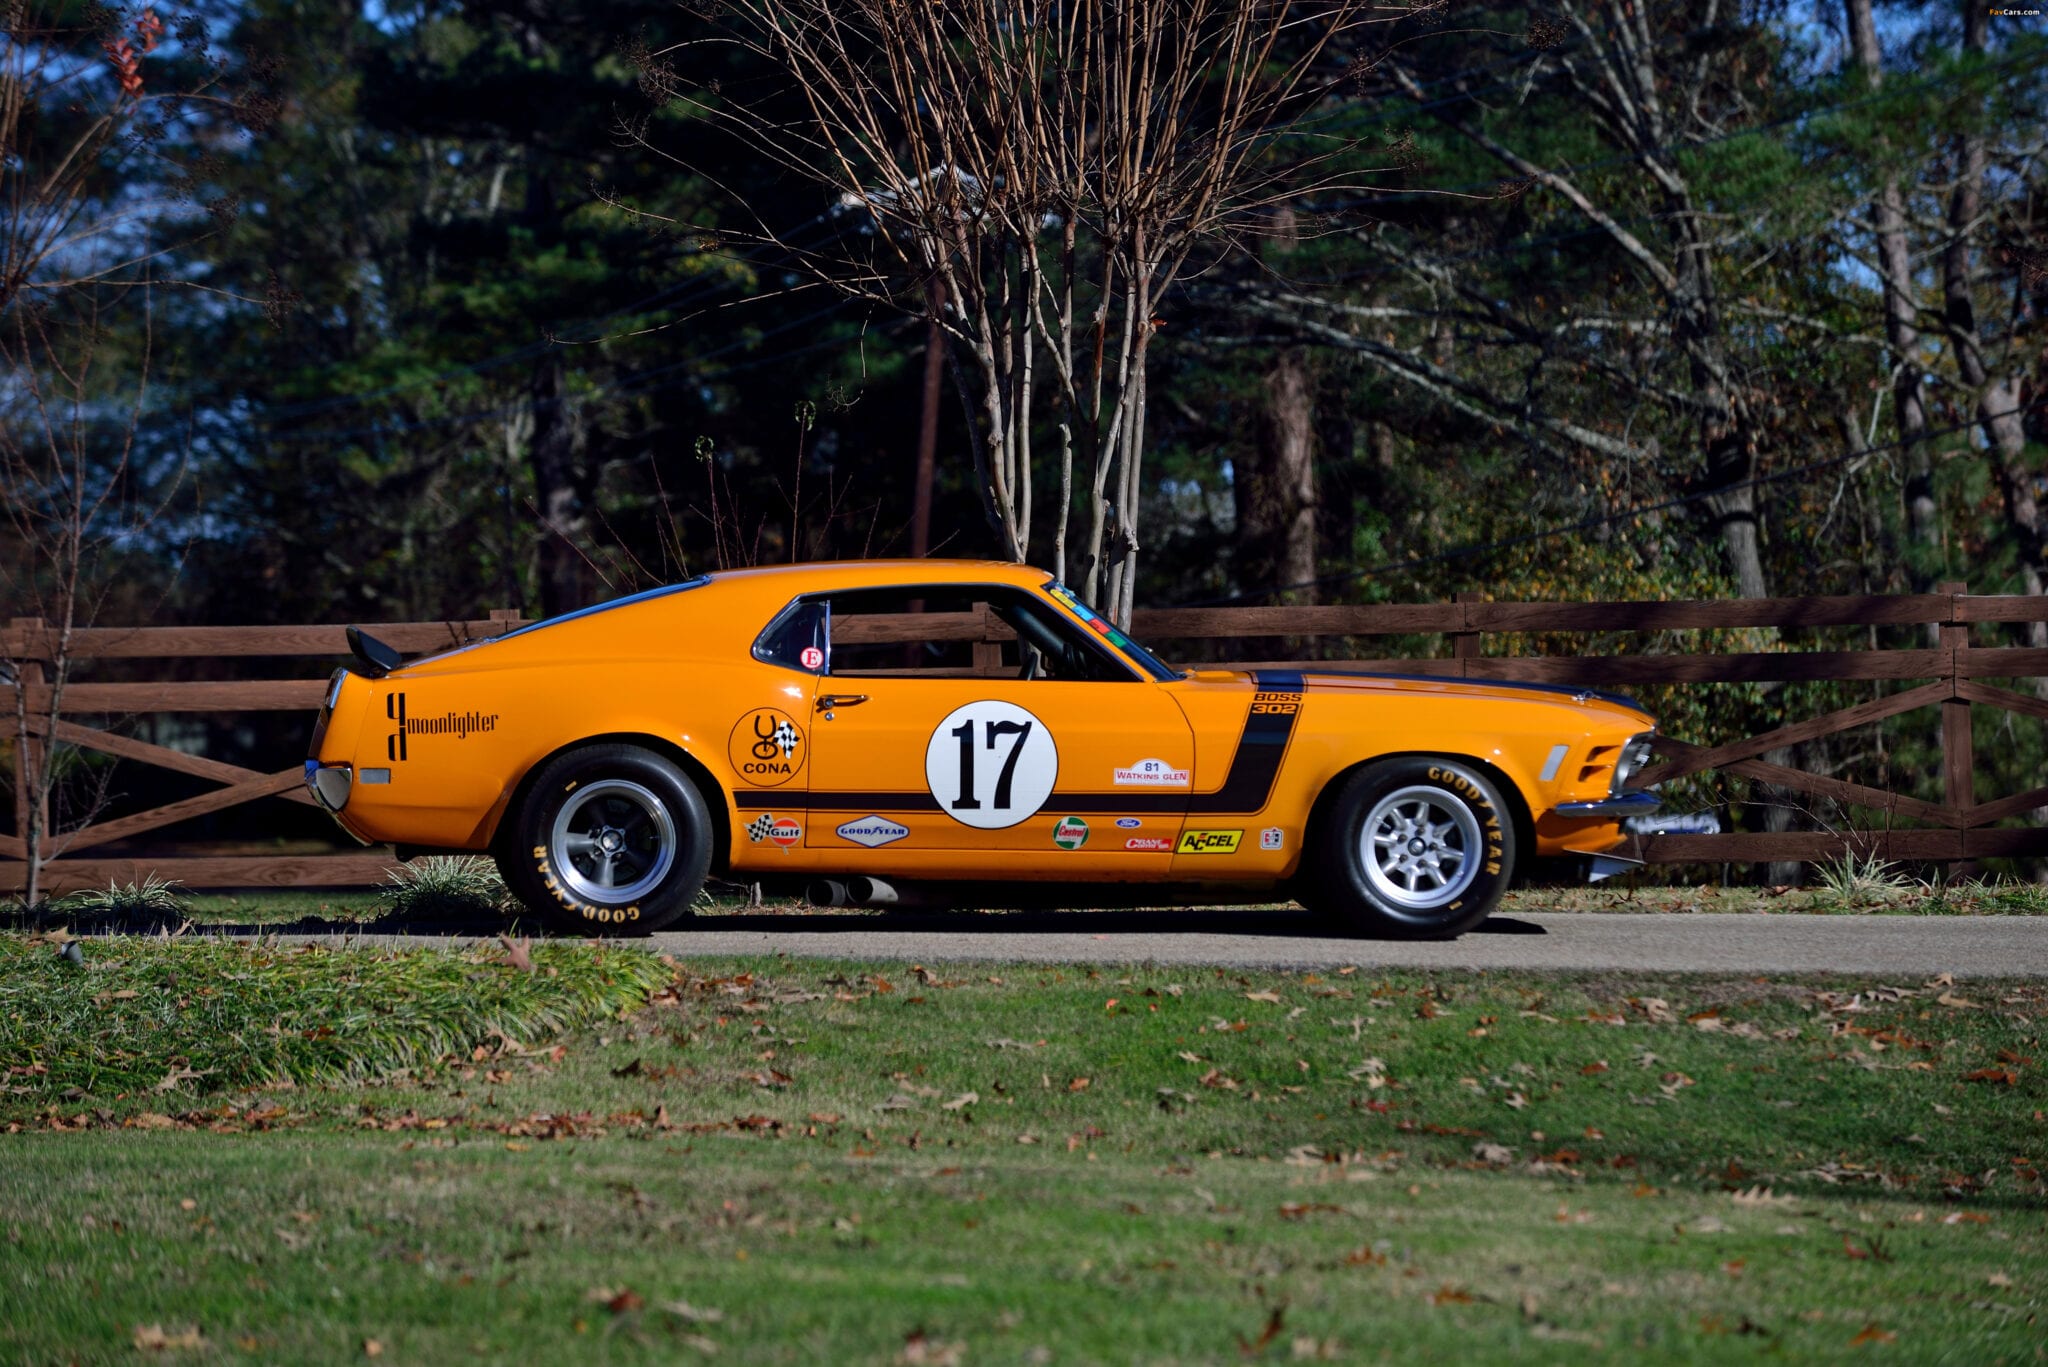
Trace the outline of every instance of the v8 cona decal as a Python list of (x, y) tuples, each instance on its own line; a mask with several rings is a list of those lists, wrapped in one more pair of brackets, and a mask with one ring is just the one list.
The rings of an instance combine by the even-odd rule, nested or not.
[(764, 787), (781, 786), (802, 772), (806, 755), (805, 737), (792, 718), (782, 711), (772, 708), (760, 708), (749, 713), (736, 724), (729, 739), (728, 756), (734, 770), (745, 782)]

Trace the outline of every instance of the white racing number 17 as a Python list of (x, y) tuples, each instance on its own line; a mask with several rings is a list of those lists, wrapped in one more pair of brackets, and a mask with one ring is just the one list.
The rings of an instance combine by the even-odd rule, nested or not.
[(933, 730), (926, 752), (926, 784), (944, 812), (961, 824), (981, 829), (1000, 829), (1016, 825), (1039, 811), (1050, 795), (1057, 776), (1058, 758), (1055, 741), (1043, 721), (1021, 707), (991, 700), (970, 703), (953, 711)]

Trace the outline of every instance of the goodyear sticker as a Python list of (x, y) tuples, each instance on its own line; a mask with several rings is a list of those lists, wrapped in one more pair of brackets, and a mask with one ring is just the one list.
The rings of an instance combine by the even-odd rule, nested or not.
[(1232, 830), (1191, 830), (1183, 832), (1175, 851), (1179, 855), (1213, 854), (1230, 854), (1237, 850), (1243, 834), (1242, 829)]

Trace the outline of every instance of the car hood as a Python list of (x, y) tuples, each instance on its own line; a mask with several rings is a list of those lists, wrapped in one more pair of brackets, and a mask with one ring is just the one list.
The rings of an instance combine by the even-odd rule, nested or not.
[(1198, 681), (1248, 681), (1259, 687), (1298, 687), (1310, 694), (1416, 694), (1481, 701), (1539, 701), (1568, 705), (1624, 718), (1646, 730), (1655, 726), (1654, 718), (1638, 701), (1623, 695), (1570, 685), (1444, 678), (1430, 675), (1259, 670), (1252, 673), (1196, 672), (1192, 677)]

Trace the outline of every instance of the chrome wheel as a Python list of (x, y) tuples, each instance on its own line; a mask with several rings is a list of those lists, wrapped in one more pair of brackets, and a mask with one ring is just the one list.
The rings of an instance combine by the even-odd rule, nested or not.
[(1374, 890), (1392, 904), (1408, 910), (1433, 910), (1457, 901), (1471, 887), (1480, 872), (1483, 841), (1477, 817), (1461, 800), (1435, 786), (1415, 785), (1389, 792), (1370, 809), (1360, 831), (1360, 862)]
[(678, 848), (674, 822), (666, 805), (653, 791), (635, 782), (607, 778), (572, 791), (553, 821), (550, 840), (553, 863), (572, 891), (588, 901), (606, 904), (631, 903), (659, 886), (674, 862)]

